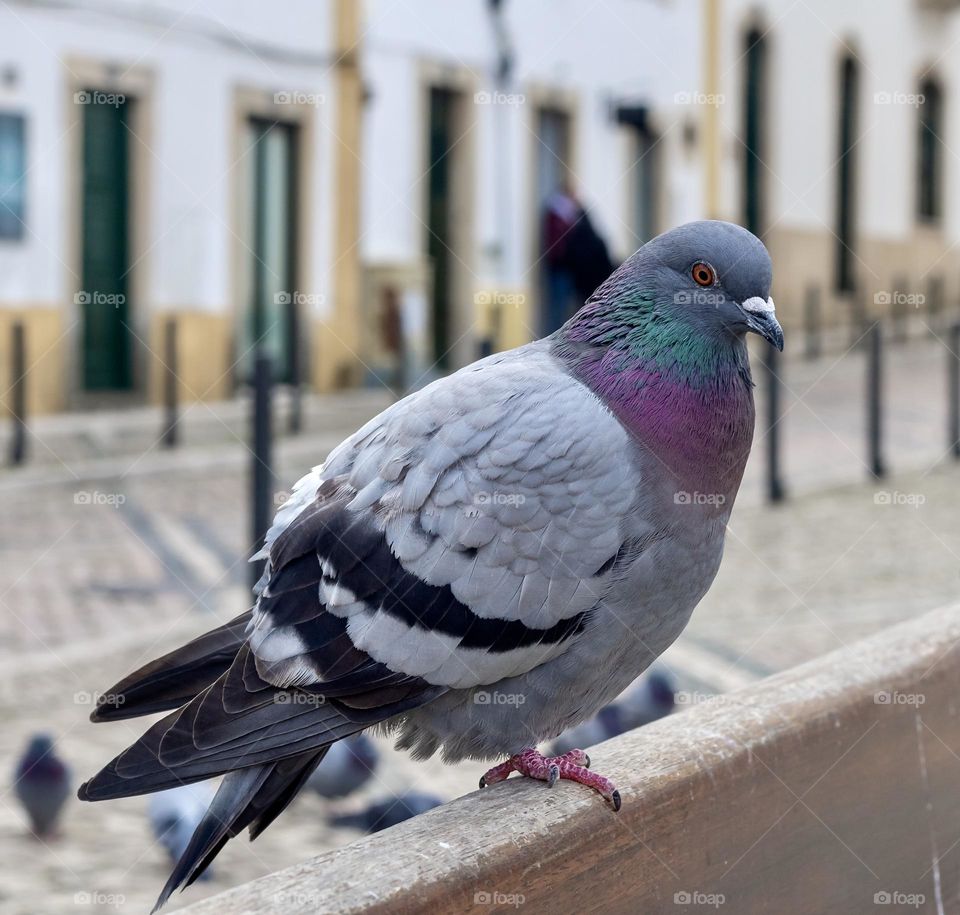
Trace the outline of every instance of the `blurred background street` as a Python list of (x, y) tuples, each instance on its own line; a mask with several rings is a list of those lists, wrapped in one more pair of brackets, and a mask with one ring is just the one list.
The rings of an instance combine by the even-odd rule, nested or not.
[[(960, 53), (960, 4), (949, 0), (606, 0), (292, 1), (279, 7), (247, 0), (0, 0), (0, 577), (0, 837), (0, 915), (148, 910), (170, 866), (148, 823), (146, 798), (85, 806), (68, 799), (56, 834), (34, 839), (16, 797), (16, 763), (34, 734), (50, 734), (75, 786), (141, 732), (141, 721), (94, 728), (86, 720), (99, 692), (137, 666), (250, 606), (248, 555), (295, 481), (355, 429), (403, 394), (478, 358), (554, 331), (615, 265), (656, 234), (693, 218), (739, 221), (764, 239), (774, 260), (774, 296), (788, 342), (782, 357), (754, 347), (758, 415), (754, 450), (732, 519), (721, 573), (681, 638), (660, 661), (680, 710), (959, 599), (960, 586)], [(170, 909), (352, 840), (360, 833), (327, 820), (413, 788), (445, 800), (475, 789), (483, 764), (415, 763), (376, 737), (381, 760), (362, 788), (332, 801), (308, 790), (256, 844), (230, 842), (207, 880), (172, 901)], [(255, 415), (255, 390), (273, 411)]]

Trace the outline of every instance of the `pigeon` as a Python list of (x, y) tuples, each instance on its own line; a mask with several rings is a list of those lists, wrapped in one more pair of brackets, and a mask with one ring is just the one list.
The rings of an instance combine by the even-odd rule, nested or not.
[[(208, 782), (178, 786), (151, 795), (148, 814), (154, 836), (167, 852), (174, 865), (185, 851), (196, 828), (201, 822), (214, 793)], [(208, 868), (198, 879), (204, 879), (212, 875)]]
[(673, 711), (676, 704), (676, 691), (673, 679), (668, 673), (659, 669), (653, 669), (633, 688), (629, 689), (615, 703), (624, 730), (630, 730), (650, 723), (668, 715)]
[(368, 833), (374, 833), (410, 819), (443, 803), (441, 799), (428, 793), (415, 791), (407, 791), (399, 795), (376, 802), (365, 809), (356, 813), (340, 814), (330, 818), (331, 826), (360, 829)]
[(15, 770), (15, 794), (27, 813), (33, 835), (41, 839), (48, 839), (53, 836), (63, 807), (71, 793), (70, 769), (56, 755), (52, 738), (46, 734), (37, 734), (32, 737)]
[(674, 686), (669, 676), (663, 671), (652, 669), (637, 685), (629, 689), (615, 702), (601, 708), (593, 718), (565, 732), (551, 744), (550, 752), (552, 756), (559, 756), (577, 747), (592, 746), (627, 731), (651, 722), (672, 713), (675, 703)]
[(782, 350), (783, 337), (770, 294), (773, 266), (762, 242), (743, 228), (717, 220), (683, 225), (646, 243), (612, 274), (566, 324), (546, 338), (486, 357), (405, 397), (363, 426), (295, 485), (254, 558), (266, 560), (252, 609), (131, 674), (109, 692), (125, 701), (95, 708), (95, 722), (170, 712), (80, 788), (80, 799), (97, 801), (147, 793), (224, 774), (219, 790), (156, 902), (196, 879), (228, 839), (246, 827), (254, 839), (283, 811), (336, 741), (372, 727), (395, 734), (398, 746), (423, 759), (440, 750), (445, 761), (506, 759), (482, 776), (481, 788), (516, 773), (555, 784), (561, 778), (592, 787), (617, 811), (622, 801), (614, 783), (590, 769), (581, 749), (550, 759), (535, 749), (610, 703), (676, 639), (718, 572), (727, 523), (752, 443), (755, 414), (746, 334), (755, 333)]
[(326, 799), (337, 799), (346, 797), (366, 784), (372, 777), (378, 761), (378, 756), (375, 745), (367, 735), (361, 733), (331, 745), (322, 763), (310, 776), (307, 782), (308, 787)]

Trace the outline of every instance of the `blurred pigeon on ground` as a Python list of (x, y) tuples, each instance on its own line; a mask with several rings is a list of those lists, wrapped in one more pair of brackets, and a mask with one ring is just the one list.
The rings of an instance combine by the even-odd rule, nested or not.
[(395, 825), (418, 815), (443, 803), (442, 799), (428, 793), (415, 791), (407, 791), (395, 797), (388, 798), (372, 804), (366, 809), (356, 813), (342, 814), (331, 817), (330, 822), (333, 826), (359, 829), (369, 833), (374, 833)]
[(345, 797), (362, 787), (370, 780), (378, 762), (378, 753), (372, 740), (366, 734), (359, 734), (332, 745), (319, 766), (310, 776), (307, 782), (308, 787), (327, 799), (336, 799)]
[(630, 730), (655, 721), (672, 713), (676, 704), (676, 687), (672, 676), (664, 670), (654, 669), (641, 679), (636, 686), (627, 690), (616, 702), (624, 730)]
[(671, 713), (675, 704), (675, 690), (672, 680), (666, 671), (652, 670), (614, 702), (604, 707), (591, 719), (565, 732), (550, 745), (551, 755), (558, 756), (578, 747), (589, 747), (627, 731), (659, 719)]
[[(148, 814), (154, 836), (165, 849), (174, 865), (184, 853), (196, 828), (201, 822), (214, 795), (213, 789), (209, 782), (179, 786), (153, 794), (150, 799)], [(206, 870), (198, 879), (204, 879), (211, 875), (211, 870)]]
[(96, 721), (174, 710), (82, 787), (79, 797), (92, 801), (141, 794), (225, 774), (219, 791), (157, 901), (196, 879), (228, 839), (247, 826), (254, 839), (280, 814), (336, 741), (375, 726), (396, 733), (399, 745), (422, 759), (441, 749), (446, 760), (508, 758), (485, 774), (483, 786), (516, 772), (554, 784), (564, 778), (593, 787), (618, 810), (621, 798), (612, 782), (586, 767), (582, 749), (547, 759), (534, 749), (607, 706), (675, 640), (717, 574), (727, 524), (752, 442), (755, 415), (746, 334), (753, 331), (780, 349), (783, 339), (770, 296), (771, 262), (762, 242), (739, 226), (712, 221), (688, 224), (649, 241), (610, 276), (574, 317), (550, 337), (481, 360), (400, 400), (361, 428), (302, 480), (279, 511), (259, 555), (268, 559), (254, 609), (135, 672), (110, 691), (125, 701), (95, 710)]
[(46, 839), (54, 835), (62, 809), (72, 790), (70, 769), (56, 755), (52, 738), (46, 734), (37, 734), (32, 737), (15, 770), (15, 793), (28, 815), (32, 832), (37, 838)]

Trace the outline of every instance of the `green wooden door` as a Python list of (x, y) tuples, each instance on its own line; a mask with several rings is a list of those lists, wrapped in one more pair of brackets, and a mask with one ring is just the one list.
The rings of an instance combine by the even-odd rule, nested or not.
[[(128, 285), (129, 257), (129, 134), (127, 128), (130, 102), (110, 104), (92, 102), (84, 107), (82, 153), (82, 288), (77, 297), (83, 325), (83, 384), (87, 390), (125, 390), (132, 386)], [(91, 100), (97, 94), (89, 92)]]
[(762, 236), (764, 212), (763, 188), (764, 160), (766, 155), (764, 129), (767, 117), (766, 108), (767, 73), (765, 33), (751, 29), (746, 38), (744, 96), (743, 211), (743, 225), (757, 236)]
[(247, 301), (241, 337), (240, 372), (243, 377), (251, 377), (255, 347), (261, 347), (272, 357), (276, 381), (291, 382), (292, 353), (298, 342), (295, 338), (299, 310), (312, 301), (312, 294), (296, 288), (296, 254), (298, 247), (297, 216), (296, 212), (298, 129), (296, 125), (251, 117), (247, 126), (243, 161), (247, 170), (249, 208), (245, 216), (244, 243), (247, 249), (245, 286)]
[(854, 292), (856, 288), (855, 254), (856, 198), (856, 172), (859, 135), (858, 119), (859, 91), (859, 73), (857, 60), (850, 55), (841, 63), (840, 82), (840, 120), (838, 136), (839, 144), (836, 168), (835, 227), (836, 275), (835, 282), (837, 292)]
[(431, 299), (432, 357), (437, 367), (444, 371), (450, 368), (453, 254), (454, 248), (451, 199), (452, 150), (457, 140), (454, 131), (456, 96), (454, 92), (441, 88), (434, 88), (430, 91), (429, 114), (429, 158), (427, 220), (427, 255), (433, 267)]

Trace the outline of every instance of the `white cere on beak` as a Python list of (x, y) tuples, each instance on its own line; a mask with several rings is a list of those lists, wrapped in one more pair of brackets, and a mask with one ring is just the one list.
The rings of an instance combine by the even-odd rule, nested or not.
[(774, 303), (771, 296), (765, 300), (758, 296), (754, 296), (747, 299), (741, 303), (741, 307), (747, 312), (755, 314), (773, 314), (775, 310)]

